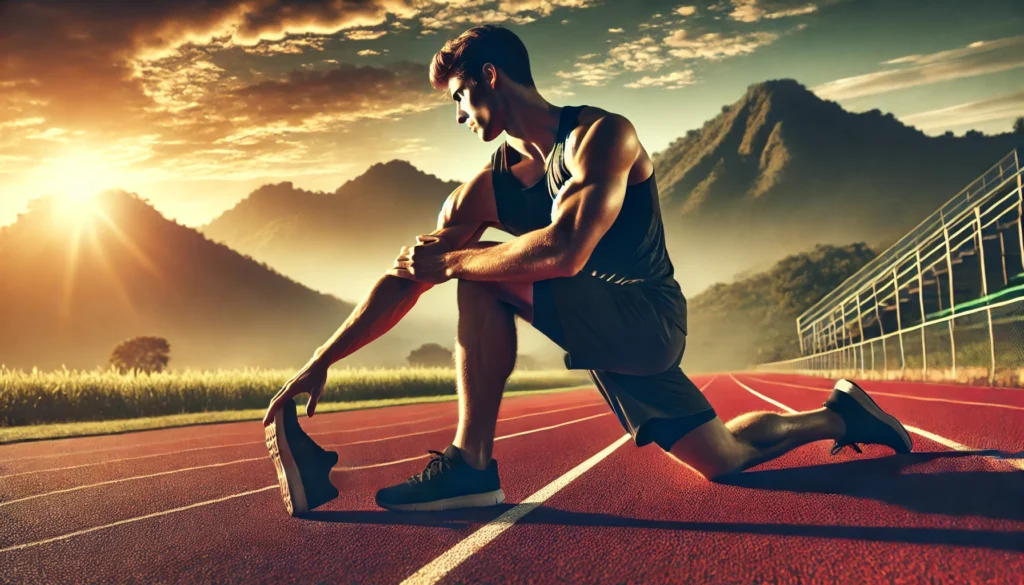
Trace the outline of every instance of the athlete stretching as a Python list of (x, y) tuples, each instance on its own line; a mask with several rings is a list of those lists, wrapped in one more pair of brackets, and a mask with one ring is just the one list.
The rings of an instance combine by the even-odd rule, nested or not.
[[(274, 397), (264, 420), (286, 507), (294, 515), (321, 504), (338, 494), (326, 478), (338, 455), (321, 450), (298, 427), (293, 396), (308, 392), (307, 415), (312, 416), (323, 391), (329, 366), (390, 330), (433, 285), (458, 278), (458, 329), (455, 356), (458, 375), (459, 423), (452, 445), (436, 452), (423, 472), (377, 493), (377, 504), (392, 510), (434, 510), (499, 504), (504, 500), (492, 451), (496, 422), (504, 385), (514, 366), (517, 342), (514, 314), (518, 314), (564, 349), (568, 369), (585, 369), (638, 447), (653, 442), (709, 481), (751, 467), (815, 440), (835, 440), (837, 448), (858, 443), (884, 444), (901, 453), (911, 450), (910, 437), (898, 421), (882, 411), (855, 383), (840, 379), (822, 409), (794, 414), (751, 412), (724, 423), (679, 365), (686, 345), (686, 302), (667, 254), (653, 165), (630, 122), (623, 116), (590, 106), (556, 106), (546, 101), (535, 87), (525, 46), (513, 32), (499, 26), (478, 26), (449, 41), (433, 58), (429, 79), (437, 90), (446, 89), (456, 102), (457, 121), (489, 143), (505, 132), (507, 139), (473, 178), (450, 194), (439, 215), (437, 230), (402, 250), (392, 269), (382, 276), (340, 329)], [(517, 236), (506, 243), (478, 241), (489, 225)]]

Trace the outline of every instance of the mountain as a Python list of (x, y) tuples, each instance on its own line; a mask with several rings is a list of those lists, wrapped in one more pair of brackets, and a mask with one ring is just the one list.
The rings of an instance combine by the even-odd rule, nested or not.
[(295, 188), (291, 182), (263, 186), (200, 229), (206, 235), (269, 264), (287, 275), (316, 289), (358, 299), (392, 264), (402, 246), (414, 244), (415, 235), (434, 231), (438, 214), (447, 196), (459, 185), (422, 172), (406, 161), (393, 160), (372, 165), (361, 175), (345, 183), (332, 193), (313, 192)]
[(843, 246), (817, 245), (811, 250), (787, 256), (769, 268), (730, 283), (717, 283), (703, 292), (688, 299), (688, 341), (682, 365), (686, 372), (735, 371), (757, 364), (799, 357), (800, 353), (795, 321), (798, 316), (860, 269), (878, 254), (879, 250), (859, 242)]
[(653, 155), (672, 260), (679, 258), (684, 270), (676, 272), (685, 290), (701, 289), (745, 270), (759, 270), (779, 258), (820, 243), (891, 242), (908, 231), (1015, 147), (1024, 145), (1024, 136), (1009, 134), (985, 136), (973, 131), (962, 137), (930, 137), (877, 110), (850, 114), (834, 102), (822, 100), (795, 80), (774, 80), (750, 86), (738, 102), (723, 108), (722, 113)]
[[(46, 197), (36, 198), (14, 224), (0, 230), (0, 363), (12, 368), (90, 368), (105, 364), (114, 346), (123, 339), (143, 335), (163, 336), (170, 342), (170, 368), (300, 367), (349, 315), (354, 305), (312, 290), (223, 245), (208, 240), (201, 233), (168, 220), (137, 195), (118, 191), (105, 191), (92, 204), (73, 207), (66, 201)], [(372, 356), (363, 349), (352, 356)], [(393, 360), (399, 363), (406, 353), (398, 353)]]

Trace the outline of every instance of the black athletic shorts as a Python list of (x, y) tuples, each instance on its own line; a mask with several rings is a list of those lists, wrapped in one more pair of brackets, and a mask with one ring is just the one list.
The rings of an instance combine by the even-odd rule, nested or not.
[(532, 325), (565, 350), (564, 358), (567, 369), (585, 369), (638, 447), (654, 442), (666, 451), (685, 434), (716, 417), (716, 413), (701, 391), (682, 371), (680, 366), (686, 343), (686, 333), (677, 323), (679, 315), (668, 315), (672, 308), (659, 300), (658, 293), (643, 283), (615, 284), (582, 272), (572, 277), (535, 281), (533, 288), (534, 319)]

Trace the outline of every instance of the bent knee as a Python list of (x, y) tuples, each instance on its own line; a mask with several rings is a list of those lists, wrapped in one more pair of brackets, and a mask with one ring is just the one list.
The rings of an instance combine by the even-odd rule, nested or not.
[(709, 482), (718, 482), (744, 469), (751, 455), (749, 447), (737, 439), (724, 425), (718, 417), (681, 438), (668, 453), (675, 459), (691, 469)]

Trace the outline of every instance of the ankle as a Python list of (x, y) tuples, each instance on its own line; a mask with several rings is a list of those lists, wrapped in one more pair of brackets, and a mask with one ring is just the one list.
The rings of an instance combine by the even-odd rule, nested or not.
[(828, 429), (835, 439), (840, 439), (845, 436), (847, 430), (845, 421), (841, 415), (835, 411), (826, 407), (821, 409), (821, 415), (824, 419)]
[(485, 454), (480, 449), (475, 451), (461, 446), (456, 445), (456, 447), (459, 451), (464, 462), (471, 467), (481, 471), (487, 469), (491, 460), (491, 457), (489, 453)]

